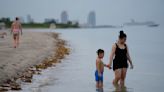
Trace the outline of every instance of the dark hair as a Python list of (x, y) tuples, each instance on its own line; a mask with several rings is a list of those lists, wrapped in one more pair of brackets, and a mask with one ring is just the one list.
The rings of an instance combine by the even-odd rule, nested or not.
[(19, 20), (18, 16), (17, 18), (16, 16), (15, 20)]
[(100, 53), (104, 53), (104, 50), (100, 49), (98, 49), (97, 52), (98, 56)]
[(120, 33), (119, 37), (120, 39), (125, 38), (128, 36), (123, 32), (125, 31), (121, 30)]

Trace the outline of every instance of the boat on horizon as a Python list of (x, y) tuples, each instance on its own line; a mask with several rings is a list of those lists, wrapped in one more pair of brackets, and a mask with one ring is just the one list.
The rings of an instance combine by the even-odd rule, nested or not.
[(151, 27), (158, 27), (160, 25), (158, 24), (154, 24), (150, 25), (147, 26)]
[(156, 24), (156, 23), (152, 21), (138, 22), (137, 22), (133, 19), (131, 19), (131, 22), (124, 23), (123, 25), (126, 26), (145, 26), (154, 27), (158, 27), (159, 25), (160, 24)]

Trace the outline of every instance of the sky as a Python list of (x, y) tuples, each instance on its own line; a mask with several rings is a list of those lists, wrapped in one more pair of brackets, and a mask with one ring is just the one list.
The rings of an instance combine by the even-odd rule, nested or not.
[(81, 23), (86, 23), (88, 14), (91, 10), (96, 12), (96, 19), (97, 25), (110, 24), (122, 24), (122, 23), (130, 21), (131, 19), (135, 19), (137, 21), (154, 21), (158, 23), (163, 23), (164, 25), (164, 0), (0, 0), (0, 17), (9, 17), (13, 19), (17, 16), (21, 16), (25, 18), (29, 13), (34, 19), (34, 21), (39, 22), (43, 22), (45, 18), (53, 18), (61, 20), (60, 19), (60, 15), (62, 11), (67, 11), (69, 16), (70, 21), (71, 20), (77, 20)]

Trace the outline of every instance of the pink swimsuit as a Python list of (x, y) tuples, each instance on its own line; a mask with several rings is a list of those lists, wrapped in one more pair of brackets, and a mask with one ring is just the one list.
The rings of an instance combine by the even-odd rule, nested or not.
[(13, 30), (14, 35), (15, 34), (19, 34), (20, 31), (21, 30), (14, 27)]
[(13, 29), (14, 34), (15, 33), (17, 33), (21, 30), (17, 29)]

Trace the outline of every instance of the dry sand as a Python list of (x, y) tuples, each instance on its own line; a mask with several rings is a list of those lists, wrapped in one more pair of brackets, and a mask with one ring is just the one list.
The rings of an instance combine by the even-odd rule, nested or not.
[(20, 36), (20, 46), (17, 48), (13, 48), (13, 44), (12, 35), (9, 34), (9, 31), (7, 37), (3, 38), (0, 38), (0, 82), (1, 84), (4, 80), (9, 79), (15, 77), (29, 67), (37, 64), (41, 62), (47, 57), (53, 54), (54, 54), (54, 50), (56, 41), (51, 35), (53, 33), (29, 32), (24, 32), (23, 36)]

